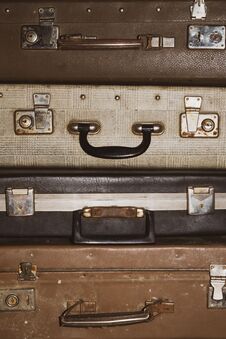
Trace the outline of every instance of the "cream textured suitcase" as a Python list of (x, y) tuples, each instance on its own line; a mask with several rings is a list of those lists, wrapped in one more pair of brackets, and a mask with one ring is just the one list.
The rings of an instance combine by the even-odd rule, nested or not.
[(226, 88), (162, 87), (110, 86), (36, 85), (11, 85), (0, 85), (0, 102), (1, 125), (0, 132), (0, 166), (52, 167), (99, 168), (208, 168), (221, 169), (226, 168)]

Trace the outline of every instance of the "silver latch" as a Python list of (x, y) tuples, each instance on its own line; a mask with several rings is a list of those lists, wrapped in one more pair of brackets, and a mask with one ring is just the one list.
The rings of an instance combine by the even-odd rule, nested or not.
[(201, 109), (202, 101), (202, 97), (198, 96), (185, 96), (185, 113), (181, 114), (180, 120), (181, 120), (181, 129), (180, 133), (181, 137), (186, 138), (192, 138), (196, 137), (205, 138), (215, 138), (219, 136), (219, 115), (216, 113), (200, 113)]
[(204, 215), (213, 213), (215, 208), (215, 198), (214, 189), (212, 186), (204, 187), (190, 187), (192, 186), (188, 187), (188, 214), (191, 215)]
[(49, 109), (50, 101), (50, 94), (45, 93), (41, 95), (37, 93), (33, 95), (34, 106), (34, 110), (19, 110), (15, 112), (15, 132), (17, 135), (42, 134), (51, 134), (53, 131), (53, 110)]
[(211, 265), (210, 268), (210, 283), (208, 297), (208, 307), (211, 308), (226, 308), (226, 287), (225, 289), (226, 281), (226, 265)]
[(191, 16), (193, 20), (205, 20), (207, 16), (207, 7), (205, 3), (205, 0), (194, 0), (194, 2), (192, 6), (190, 8), (191, 12)]
[(34, 207), (34, 192), (33, 188), (21, 189), (6, 188), (6, 207), (7, 215), (10, 216), (32, 216), (34, 213), (35, 208)]
[(39, 25), (26, 25), (22, 27), (22, 49), (57, 49), (57, 42), (59, 35), (59, 26), (54, 25), (55, 15), (55, 8), (51, 7), (44, 7), (38, 9), (39, 17)]

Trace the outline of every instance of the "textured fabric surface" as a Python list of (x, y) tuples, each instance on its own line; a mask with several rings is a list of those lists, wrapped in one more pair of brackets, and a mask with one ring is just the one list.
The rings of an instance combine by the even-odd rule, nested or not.
[[(212, 168), (226, 169), (226, 88), (163, 87), (109, 86), (37, 85), (0, 85), (0, 91), (2, 95), (0, 102), (1, 123), (0, 128), (0, 166), (42, 166), (86, 168)], [(95, 146), (112, 146), (117, 145), (134, 147), (141, 142), (142, 137), (131, 133), (131, 127), (136, 122), (147, 122), (162, 121), (166, 127), (163, 135), (153, 137), (150, 147), (146, 153), (136, 158), (125, 160), (109, 160), (99, 159), (86, 155), (81, 149), (78, 136), (69, 134), (66, 127), (72, 118), (79, 121), (99, 121), (101, 125), (101, 130), (98, 134), (89, 136), (89, 142)], [(180, 114), (185, 111), (184, 96), (202, 96), (203, 100), (201, 112), (218, 113), (220, 117), (220, 134), (217, 139), (181, 138), (179, 130), (180, 126)], [(14, 112), (19, 109), (33, 109), (33, 93), (49, 93), (51, 97), (50, 107), (54, 113), (54, 133), (50, 135), (39, 135), (19, 136), (14, 133)], [(85, 94), (85, 100), (81, 99), (81, 94)], [(115, 100), (116, 96), (120, 96), (120, 100)], [(156, 96), (160, 96), (160, 100), (156, 100)]]

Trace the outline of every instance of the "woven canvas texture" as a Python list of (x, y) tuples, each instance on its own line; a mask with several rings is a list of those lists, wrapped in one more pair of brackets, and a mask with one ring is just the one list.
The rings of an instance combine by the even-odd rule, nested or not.
[[(0, 85), (0, 112), (1, 116), (0, 133), (0, 166), (27, 166), (91, 168), (215, 168), (226, 168), (226, 88), (161, 87), (111, 86), (36, 85)], [(134, 135), (130, 129), (135, 122), (148, 122), (161, 121), (165, 126), (165, 132), (160, 136), (153, 136), (149, 149), (142, 155), (135, 158), (122, 160), (108, 160), (91, 157), (84, 153), (79, 144), (79, 135), (71, 135), (67, 130), (67, 125), (72, 119), (83, 121), (99, 121), (101, 125), (101, 130), (98, 134), (89, 136), (88, 140), (94, 146), (113, 146), (117, 145), (135, 147), (141, 142), (142, 136)], [(180, 114), (185, 112), (184, 103), (184, 96), (203, 96), (201, 112), (218, 113), (220, 117), (220, 133), (217, 139), (204, 138), (180, 138)], [(19, 136), (14, 133), (14, 111), (19, 110), (33, 109), (33, 93), (47, 93), (51, 95), (50, 107), (54, 113), (54, 133), (50, 135), (39, 135)], [(81, 95), (85, 95), (85, 99), (81, 99)], [(120, 100), (115, 100), (117, 95)]]

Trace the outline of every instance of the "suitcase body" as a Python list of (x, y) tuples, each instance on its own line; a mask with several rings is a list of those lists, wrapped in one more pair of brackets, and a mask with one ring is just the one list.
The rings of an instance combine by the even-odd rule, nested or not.
[(226, 6), (225, 1), (206, 1), (202, 0), (178, 1), (168, 1), (93, 1), (89, 2), (71, 1), (41, 1), (2, 1), (0, 7), (0, 17), (1, 27), (0, 38), (4, 52), (0, 57), (0, 68), (1, 82), (34, 83), (71, 83), (128, 84), (225, 85), (226, 69), (224, 61), (225, 57), (225, 16)]
[(225, 169), (226, 165), (225, 138), (226, 123), (225, 116), (225, 88), (177, 87), (95, 86), (19, 85), (1, 85), (0, 109), (1, 115), (0, 144), (0, 164), (4, 167), (49, 167), (102, 168), (203, 168)]
[(160, 240), (169, 238), (174, 244), (174, 238), (213, 237), (222, 236), (226, 234), (225, 224), (226, 220), (226, 199), (225, 172), (196, 171), (192, 172), (180, 171), (163, 171), (115, 172), (84, 172), (49, 170), (41, 171), (1, 169), (0, 180), (0, 240), (2, 244), (12, 242), (20, 243), (47, 242), (57, 243), (58, 240), (76, 243), (95, 244), (148, 243), (152, 244)]
[[(75, 247), (61, 245), (55, 246), (29, 246), (25, 247), (11, 246), (0, 246), (0, 335), (6, 339), (41, 338), (59, 339), (64, 338), (139, 338), (144, 339), (155, 338), (183, 338), (188, 339), (225, 338), (225, 301), (219, 300), (215, 302), (213, 294), (213, 287), (216, 269), (225, 272), (226, 251), (224, 246), (214, 244), (208, 245), (180, 245), (174, 246), (164, 245), (153, 247), (148, 246), (126, 247)], [(127, 323), (119, 326), (117, 321), (113, 326), (107, 327), (102, 323), (113, 319), (128, 321), (128, 317), (141, 317), (145, 303), (155, 300), (155, 317), (151, 320), (141, 321), (132, 325)], [(71, 318), (62, 316), (63, 312), (72, 304), (82, 299), (80, 307), (75, 307)], [(91, 322), (97, 320), (97, 316), (100, 322), (98, 327), (90, 326)], [(23, 267), (30, 267), (28, 263), (32, 264), (32, 273), (29, 269), (26, 274)], [(66, 327), (69, 319), (72, 327)], [(162, 307), (157, 304), (161, 298)], [(224, 283), (226, 277), (221, 277)], [(60, 326), (59, 320), (60, 315), (60, 323), (66, 326)], [(17, 297), (21, 298), (17, 304)], [(219, 290), (224, 294), (225, 290)], [(80, 326), (83, 319), (83, 327)]]

